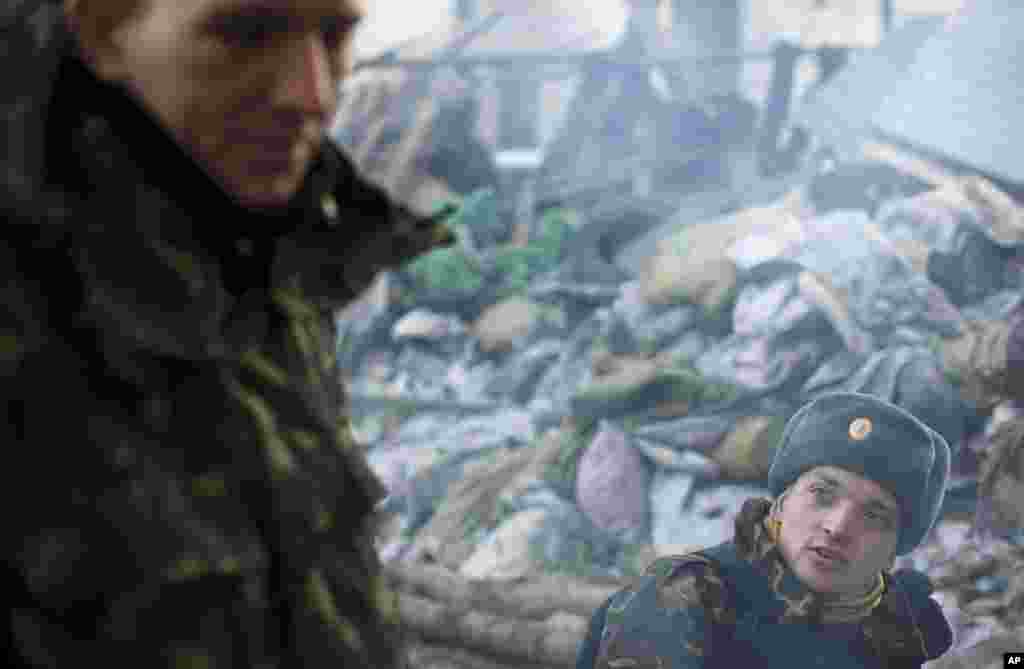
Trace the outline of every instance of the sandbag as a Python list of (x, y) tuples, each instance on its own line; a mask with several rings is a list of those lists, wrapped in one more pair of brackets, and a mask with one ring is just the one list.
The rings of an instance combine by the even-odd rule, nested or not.
[(792, 225), (800, 209), (798, 196), (792, 194), (771, 205), (751, 208), (724, 219), (688, 225), (676, 234), (659, 241), (657, 251), (642, 269), (640, 276), (640, 289), (645, 300), (653, 304), (665, 304), (685, 301), (702, 306), (706, 311), (715, 312), (731, 299), (737, 280), (737, 267), (730, 255), (730, 249), (739, 240), (755, 232), (763, 232)]
[(630, 436), (610, 421), (600, 421), (597, 431), (579, 458), (575, 490), (577, 503), (581, 512), (602, 530), (632, 541), (647, 534), (648, 508), (648, 491), (651, 473), (649, 465), (632, 443)]
[(845, 305), (860, 326), (876, 334), (883, 334), (901, 326), (918, 327), (945, 336), (957, 334), (960, 329), (960, 314), (936, 286), (915, 272), (912, 266), (892, 244), (882, 229), (871, 222), (863, 212), (844, 211), (831, 214), (805, 223), (810, 236), (801, 246), (793, 260), (820, 276), (828, 277), (832, 284), (845, 298)]

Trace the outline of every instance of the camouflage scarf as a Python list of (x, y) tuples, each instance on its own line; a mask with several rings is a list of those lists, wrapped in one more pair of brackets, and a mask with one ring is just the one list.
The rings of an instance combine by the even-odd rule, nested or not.
[(739, 555), (766, 576), (772, 589), (785, 605), (782, 621), (830, 623), (859, 622), (867, 639), (881, 658), (891, 661), (929, 657), (922, 634), (908, 610), (909, 600), (888, 572), (882, 574), (883, 591), (880, 600), (874, 603), (872, 598), (857, 597), (855, 601), (829, 599), (808, 589), (786, 565), (770, 530), (768, 521), (773, 504), (772, 500), (760, 498), (745, 502), (736, 520), (735, 544)]

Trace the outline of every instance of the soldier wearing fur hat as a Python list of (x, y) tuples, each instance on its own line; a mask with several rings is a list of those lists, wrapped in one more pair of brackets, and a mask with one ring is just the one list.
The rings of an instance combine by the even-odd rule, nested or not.
[(737, 519), (733, 540), (689, 555), (658, 558), (635, 583), (612, 596), (592, 617), (588, 634), (578, 652), (577, 669), (623, 667), (827, 667), (833, 668), (916, 667), (945, 653), (952, 644), (952, 633), (924, 575), (911, 570), (891, 571), (895, 557), (911, 551), (923, 541), (939, 514), (949, 473), (950, 449), (941, 436), (902, 409), (866, 394), (840, 393), (823, 396), (802, 407), (787, 424), (769, 474), (774, 499), (748, 499)]

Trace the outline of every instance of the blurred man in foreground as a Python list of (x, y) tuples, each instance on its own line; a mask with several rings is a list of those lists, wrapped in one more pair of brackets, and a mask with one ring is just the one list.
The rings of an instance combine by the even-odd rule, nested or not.
[(417, 218), (358, 177), (349, 161), (324, 138), (340, 81), (349, 70), (352, 37), (366, 6), (357, 0), (13, 0), (0, 11), (5, 80), (0, 96), (0, 202), (5, 242), (0, 248), (4, 308), (0, 312), (0, 364), (5, 420), (0, 424), (9, 474), (3, 565), (7, 666), (103, 666), (111, 662), (138, 667), (393, 667), (401, 665), (394, 597), (383, 584), (367, 524), (381, 489), (352, 442), (334, 350), (334, 312), (364, 289), (378, 272), (452, 239), (438, 221)]

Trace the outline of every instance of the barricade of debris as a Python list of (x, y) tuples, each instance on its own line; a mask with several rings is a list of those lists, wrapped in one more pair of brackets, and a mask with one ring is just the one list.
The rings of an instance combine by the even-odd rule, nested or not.
[[(527, 236), (516, 230), (497, 192), (484, 188), (467, 194), (451, 223), (460, 243), (382, 277), (367, 295), (340, 317), (339, 359), (349, 371), (357, 434), (390, 495), (381, 505), (380, 552), (401, 595), (401, 612), (416, 640), (410, 651), (414, 667), (569, 667), (591, 610), (658, 556), (710, 546), (730, 538), (743, 499), (769, 495), (764, 481), (783, 425), (797, 407), (823, 393), (844, 389), (874, 394), (910, 410), (944, 436), (956, 454), (942, 517), (922, 546), (897, 563), (927, 572), (956, 635), (955, 648), (932, 667), (990, 667), (1007, 651), (1024, 649), (1024, 433), (1023, 392), (1006, 372), (1010, 337), (1024, 322), (1024, 208), (994, 181), (969, 170), (956, 173), (858, 136), (862, 156), (776, 181), (758, 179), (759, 192), (736, 197), (745, 181), (725, 174), (726, 188), (678, 200), (668, 221), (656, 226), (658, 198), (618, 206), (625, 195), (613, 189), (593, 198), (536, 198)], [(607, 160), (582, 160), (574, 149), (560, 165), (576, 186), (608, 183), (600, 174), (587, 183), (581, 171), (615, 167)], [(855, 135), (870, 123), (845, 119)]]
[[(842, 389), (875, 393), (914, 412), (942, 433), (957, 452), (945, 515), (929, 540), (905, 561), (931, 574), (963, 648), (1007, 633), (1024, 623), (1020, 545), (1013, 540), (968, 537), (969, 528), (1021, 527), (1020, 409), (983, 382), (989, 369), (1006, 368), (999, 346), (1018, 307), (1023, 217), (993, 185), (972, 180), (886, 201), (874, 217), (856, 209), (827, 210), (808, 188), (724, 219), (688, 225), (665, 237), (633, 273), (574, 243), (580, 238), (576, 212), (550, 209), (543, 218), (542, 235), (526, 245), (475, 245), (474, 230), (494, 219), (489, 193), (468, 197), (453, 224), (464, 242), (387, 276), (342, 319), (341, 357), (351, 370), (352, 402), (364, 412), (354, 425), (370, 462), (391, 493), (382, 505), (381, 555), (398, 570), (430, 562), (454, 579), (509, 584), (543, 573), (626, 581), (655, 556), (711, 545), (731, 537), (732, 521), (744, 498), (767, 494), (763, 481), (783, 424), (798, 405), (823, 392)], [(402, 613), (428, 644), (455, 646), (484, 657), (446, 666), (480, 666), (506, 655), (502, 643), (524, 650), (510, 661), (562, 667), (571, 644), (561, 624), (486, 608), (466, 609), (436, 596), (483, 586), (453, 585), (432, 589), (406, 575)], [(457, 660), (419, 645), (422, 656)], [(942, 263), (954, 263), (958, 271), (944, 275)]]
[(577, 646), (583, 637), (590, 613), (623, 584), (617, 580), (577, 577), (555, 574), (537, 574), (507, 581), (471, 580), (436, 565), (393, 563), (388, 566), (388, 574), (398, 590), (400, 611), (408, 629), (415, 639), (410, 649), (411, 666), (436, 668), (455, 667), (470, 669), (500, 667), (566, 667), (572, 665)]

